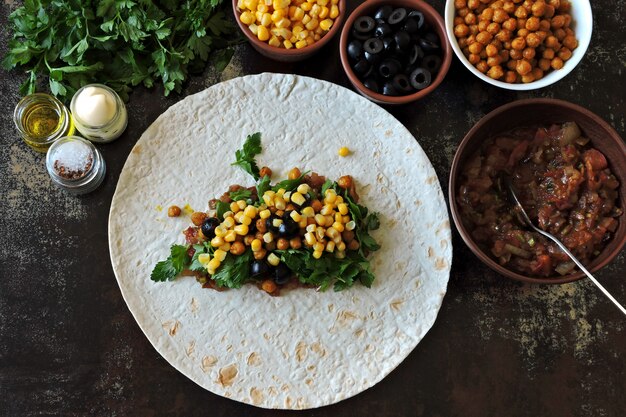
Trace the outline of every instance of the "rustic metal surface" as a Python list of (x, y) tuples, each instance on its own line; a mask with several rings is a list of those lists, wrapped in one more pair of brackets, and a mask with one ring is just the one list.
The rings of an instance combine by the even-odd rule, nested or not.
[[(225, 79), (264, 71), (291, 72), (349, 85), (340, 67), (337, 38), (317, 56), (299, 64), (278, 64), (260, 56), (247, 45), (240, 45), (232, 62), (222, 75), (210, 71), (189, 81), (182, 95), (164, 98), (160, 89), (134, 91), (129, 104), (129, 128), (119, 140), (100, 147), (109, 168), (103, 187), (88, 196), (72, 197), (54, 186), (46, 174), (43, 155), (31, 151), (18, 138), (11, 119), (23, 74), (0, 70), (0, 364), (0, 416), (269, 416), (297, 414), (253, 408), (206, 392), (168, 365), (154, 350), (136, 324), (123, 301), (110, 265), (107, 241), (107, 215), (117, 179), (131, 147), (155, 118), (179, 99)], [(325, 408), (300, 412), (307, 416), (622, 416), (626, 414), (626, 319), (587, 281), (558, 286), (530, 286), (509, 281), (485, 268), (454, 233), (454, 263), (447, 294), (436, 324), (414, 352), (380, 384), (353, 398)], [(414, 134), (432, 162), (445, 189), (455, 147), (468, 129), (485, 113), (506, 102), (525, 97), (555, 97), (581, 104), (609, 121), (624, 138), (626, 133), (626, 35), (621, 21), (626, 7), (624, 0), (594, 3), (594, 35), (586, 57), (574, 72), (552, 87), (528, 93), (502, 91), (479, 81), (455, 60), (448, 76), (438, 91), (420, 102), (389, 110)], [(623, 251), (613, 263), (596, 274), (598, 278), (620, 300), (626, 303), (626, 258)], [(0, 3), (0, 54), (5, 52), (8, 38), (7, 15), (18, 6), (10, 0)], [(432, 3), (441, 13), (444, 0)]]

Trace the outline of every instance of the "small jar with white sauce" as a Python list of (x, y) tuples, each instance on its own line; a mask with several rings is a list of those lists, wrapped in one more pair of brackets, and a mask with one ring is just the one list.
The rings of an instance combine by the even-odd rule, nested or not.
[(100, 186), (105, 176), (106, 170), (106, 164), (101, 154), (91, 142), (80, 137), (74, 136), (69, 136), (56, 140), (48, 150), (46, 158), (46, 164), (47, 170), (53, 182), (60, 187), (73, 194), (84, 194), (93, 191)]
[(70, 104), (70, 109), (75, 127), (84, 137), (93, 142), (104, 143), (112, 141), (120, 136), (126, 128), (128, 120), (127, 110), (123, 102), (117, 93), (107, 86), (100, 84), (89, 84), (79, 89), (73, 97)]

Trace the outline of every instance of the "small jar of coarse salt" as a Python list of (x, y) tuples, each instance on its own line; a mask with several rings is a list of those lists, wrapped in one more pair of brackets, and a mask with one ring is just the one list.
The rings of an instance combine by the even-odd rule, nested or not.
[(96, 189), (103, 181), (106, 171), (106, 165), (101, 154), (92, 143), (80, 137), (74, 136), (68, 136), (58, 140), (49, 148), (46, 158), (46, 165), (48, 173), (55, 184), (73, 194), (83, 194), (88, 193)]
[(104, 143), (112, 141), (117, 138), (123, 133), (127, 126), (128, 120), (127, 110), (123, 102), (117, 93), (107, 86), (100, 84), (90, 84), (84, 86), (76, 92), (71, 101), (70, 105), (70, 109), (75, 127), (85, 138), (93, 142)]

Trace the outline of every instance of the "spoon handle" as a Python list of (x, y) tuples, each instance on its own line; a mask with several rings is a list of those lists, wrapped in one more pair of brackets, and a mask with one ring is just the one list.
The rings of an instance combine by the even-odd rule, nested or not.
[(536, 227), (530, 222), (532, 228), (539, 233), (546, 237), (550, 239), (558, 245), (560, 249), (564, 251), (572, 260), (587, 276), (605, 295), (608, 298), (620, 309), (622, 313), (626, 315), (626, 310), (597, 280), (582, 264), (569, 250), (565, 245), (553, 236)]

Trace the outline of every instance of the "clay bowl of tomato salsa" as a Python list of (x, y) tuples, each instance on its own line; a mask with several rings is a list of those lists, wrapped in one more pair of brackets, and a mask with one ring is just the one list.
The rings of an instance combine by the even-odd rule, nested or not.
[[(537, 239), (515, 219), (508, 208), (500, 171), (505, 171), (520, 185), (518, 191), (532, 207), (525, 207), (533, 221), (575, 247), (573, 252), (586, 260), (582, 261), (591, 272), (599, 270), (617, 256), (626, 242), (626, 216), (623, 212), (626, 205), (626, 145), (614, 129), (597, 115), (575, 104), (553, 99), (527, 99), (513, 102), (498, 108), (485, 116), (463, 138), (453, 160), (449, 184), (449, 199), (453, 220), (462, 238), (475, 255), (490, 268), (507, 277), (524, 282), (558, 284), (575, 281), (585, 276), (578, 268), (570, 268), (565, 255), (551, 247), (548, 241)], [(544, 170), (529, 170), (541, 163)], [(571, 132), (576, 130), (571, 121), (579, 127), (580, 135)], [(569, 145), (567, 136), (576, 138)], [(525, 183), (530, 175), (532, 184)]]

